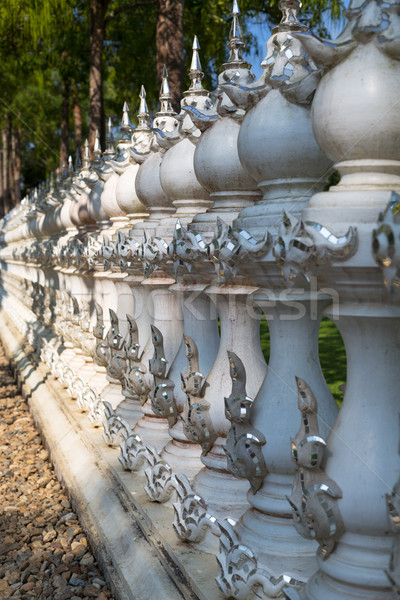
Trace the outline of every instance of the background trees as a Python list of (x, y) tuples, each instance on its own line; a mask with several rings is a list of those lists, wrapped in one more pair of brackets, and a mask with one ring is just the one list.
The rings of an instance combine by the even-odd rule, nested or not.
[[(103, 144), (105, 116), (112, 115), (115, 121), (119, 120), (123, 100), (127, 100), (133, 114), (138, 106), (138, 94), (141, 84), (145, 85), (150, 108), (155, 110), (162, 67), (166, 63), (176, 108), (186, 84), (185, 69), (190, 60), (192, 39), (197, 33), (201, 46), (201, 59), (208, 86), (215, 84), (215, 74), (227, 56), (226, 43), (230, 25), (231, 0), (172, 0), (1, 0), (0, 10), (0, 215), (6, 213), (31, 188), (47, 177), (51, 171), (67, 162), (68, 156), (82, 145), (82, 139), (88, 135), (92, 145), (96, 129), (100, 131)], [(281, 18), (277, 0), (240, 0), (244, 36), (249, 45), (253, 42), (251, 30), (246, 25), (248, 17), (256, 17), (274, 25)], [(342, 11), (342, 0), (305, 0), (301, 17), (324, 34), (326, 10), (331, 18), (340, 18)]]

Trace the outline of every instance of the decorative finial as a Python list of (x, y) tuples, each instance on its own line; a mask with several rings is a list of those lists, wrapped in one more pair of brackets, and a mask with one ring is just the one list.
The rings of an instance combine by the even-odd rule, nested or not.
[(112, 127), (112, 120), (110, 116), (107, 122), (106, 143), (106, 149), (104, 154), (107, 155), (114, 155), (115, 151), (114, 146), (114, 137)]
[(161, 116), (174, 115), (176, 114), (173, 109), (171, 104), (172, 98), (169, 84), (168, 79), (168, 74), (167, 69), (164, 63), (163, 69), (159, 100), (160, 100), (160, 109), (157, 113), (157, 116)]
[(96, 129), (95, 136), (95, 140), (93, 152), (95, 159), (95, 160), (99, 160), (101, 156), (102, 152), (101, 153), (100, 137), (98, 129)]
[(129, 108), (127, 103), (125, 100), (123, 107), (123, 114), (121, 122), (121, 126), (120, 130), (122, 135), (122, 140), (129, 141), (129, 143), (131, 138), (132, 132), (132, 126), (130, 122), (129, 115)]
[(142, 84), (140, 91), (139, 98), (140, 100), (139, 111), (137, 115), (139, 123), (137, 129), (141, 130), (146, 129), (146, 130), (150, 129), (150, 118), (146, 100), (146, 92), (144, 87)]
[(66, 163), (64, 161), (62, 164), (62, 171), (61, 176), (62, 180), (64, 180), (66, 179), (68, 175), (66, 167)]
[(201, 65), (198, 51), (200, 50), (200, 47), (197, 36), (195, 34), (192, 49), (193, 51), (191, 64), (189, 74), (191, 80), (191, 84), (188, 92), (192, 93), (197, 90), (204, 91), (202, 84), (202, 80), (205, 74), (201, 70)]
[(280, 0), (278, 5), (283, 15), (281, 22), (277, 26), (272, 29), (272, 33), (275, 33), (285, 31), (306, 31), (308, 28), (300, 23), (297, 18), (299, 11), (302, 6), (302, 2), (299, 0)]
[(69, 155), (68, 162), (68, 174), (71, 178), (73, 176), (74, 170), (73, 160), (71, 155)]
[(50, 175), (50, 184), (49, 189), (50, 193), (53, 193), (54, 191), (55, 186), (54, 177), (54, 172), (51, 172)]
[(89, 168), (90, 162), (90, 151), (88, 139), (86, 139), (85, 142), (84, 147), (83, 164), (83, 168), (85, 169)]
[(249, 69), (251, 65), (242, 57), (242, 52), (245, 47), (242, 37), (239, 20), (240, 11), (237, 0), (233, 0), (232, 15), (233, 16), (230, 33), (230, 39), (227, 45), (230, 51), (230, 55), (227, 62), (222, 65), (224, 71), (228, 69), (237, 68), (245, 68)]

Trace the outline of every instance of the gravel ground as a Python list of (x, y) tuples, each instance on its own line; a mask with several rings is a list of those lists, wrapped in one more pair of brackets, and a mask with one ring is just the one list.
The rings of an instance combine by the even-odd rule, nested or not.
[(90, 551), (86, 537), (68, 500), (55, 476), (52, 466), (48, 459), (48, 453), (43, 447), (26, 402), (19, 394), (3, 351), (0, 346), (0, 600), (11, 598), (30, 599), (78, 600), (96, 598), (100, 600), (110, 599), (111, 595), (94, 558)]

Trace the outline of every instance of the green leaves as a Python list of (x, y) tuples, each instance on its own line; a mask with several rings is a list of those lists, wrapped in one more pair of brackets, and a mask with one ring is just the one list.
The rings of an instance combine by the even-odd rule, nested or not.
[[(84, 129), (87, 129), (89, 102), (88, 86), (89, 70), (89, 0), (1, 0), (0, 5), (0, 78), (2, 85), (0, 92), (0, 127), (7, 113), (20, 120), (23, 146), (22, 165), (26, 188), (35, 185), (57, 166), (61, 104), (61, 80), (75, 80), (83, 113)], [(150, 111), (155, 112), (158, 101), (159, 83), (157, 79), (155, 37), (158, 4), (143, 0), (98, 0), (100, 6), (107, 7), (105, 40), (103, 54), (105, 115), (112, 115), (115, 123), (119, 121), (124, 100), (128, 101), (133, 121), (139, 104), (138, 96), (141, 84), (145, 84)], [(232, 0), (185, 0), (184, 26), (186, 74), (183, 90), (190, 84), (187, 75), (190, 62), (193, 36), (197, 34), (201, 47), (201, 61), (205, 76), (204, 85), (210, 89), (215, 85), (220, 66), (228, 56), (227, 43), (230, 29)], [(281, 20), (278, 0), (240, 0), (242, 34), (247, 45), (255, 44), (248, 22), (250, 18), (266, 23), (265, 42), (269, 34), (269, 28)], [(330, 24), (343, 16), (343, 0), (305, 0), (300, 17), (302, 21), (310, 24), (318, 33), (326, 34)], [(32, 168), (35, 161), (39, 167)]]

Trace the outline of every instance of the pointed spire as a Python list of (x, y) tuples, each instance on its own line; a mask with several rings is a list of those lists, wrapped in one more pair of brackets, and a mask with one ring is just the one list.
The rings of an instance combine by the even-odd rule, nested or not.
[(197, 35), (195, 35), (192, 47), (193, 52), (192, 53), (192, 59), (191, 64), (190, 71), (200, 71), (201, 73), (201, 65), (198, 51), (200, 50), (200, 47)]
[(74, 168), (72, 156), (70, 155), (69, 154), (68, 163), (68, 173), (70, 177), (72, 177), (74, 172)]
[(237, 0), (233, 0), (232, 14), (233, 18), (231, 28), (230, 34), (230, 38), (237, 38), (241, 39), (241, 32), (240, 28), (239, 19), (238, 18), (241, 13), (240, 12)]
[(242, 53), (245, 47), (242, 37), (239, 20), (240, 11), (237, 0), (233, 0), (232, 15), (232, 22), (230, 32), (230, 39), (227, 45), (230, 51), (230, 55), (227, 62), (222, 65), (223, 70), (235, 68), (250, 68), (251, 65), (243, 58)]
[(110, 156), (114, 155), (115, 151), (114, 146), (114, 140), (112, 120), (110, 116), (108, 119), (107, 125), (106, 140), (106, 149), (104, 154)]
[(95, 136), (95, 140), (93, 152), (95, 159), (95, 160), (99, 160), (102, 154), (100, 142), (100, 137), (98, 129), (96, 129)]
[(132, 126), (129, 117), (129, 108), (127, 103), (125, 100), (123, 107), (123, 115), (122, 117), (120, 130), (122, 135), (122, 140), (120, 141), (129, 141), (130, 143), (132, 132)]
[(91, 160), (90, 159), (90, 151), (88, 139), (86, 139), (85, 142), (84, 147), (83, 164), (83, 168), (85, 169), (89, 168)]
[(169, 84), (168, 79), (168, 74), (167, 69), (164, 63), (163, 69), (159, 100), (160, 100), (160, 109), (157, 113), (157, 116), (165, 116), (170, 115), (174, 116), (176, 114), (172, 107), (172, 98)]
[(146, 92), (144, 87), (142, 84), (140, 91), (139, 98), (140, 100), (139, 111), (137, 115), (139, 124), (136, 130), (146, 130), (150, 129), (150, 118), (146, 100)]
[(200, 91), (202, 96), (206, 90), (202, 87), (202, 81), (204, 74), (201, 70), (201, 65), (199, 55), (200, 45), (197, 37), (195, 34), (192, 49), (193, 51), (191, 64), (189, 73), (189, 77), (191, 80), (191, 84), (188, 91), (183, 93), (187, 95), (193, 95), (193, 92)]
[(68, 175), (66, 167), (66, 163), (64, 161), (62, 164), (62, 171), (61, 176), (62, 180), (64, 180), (66, 179)]
[(54, 172), (51, 172), (50, 175), (50, 182), (49, 189), (50, 193), (53, 193), (54, 191), (55, 186), (54, 177)]

